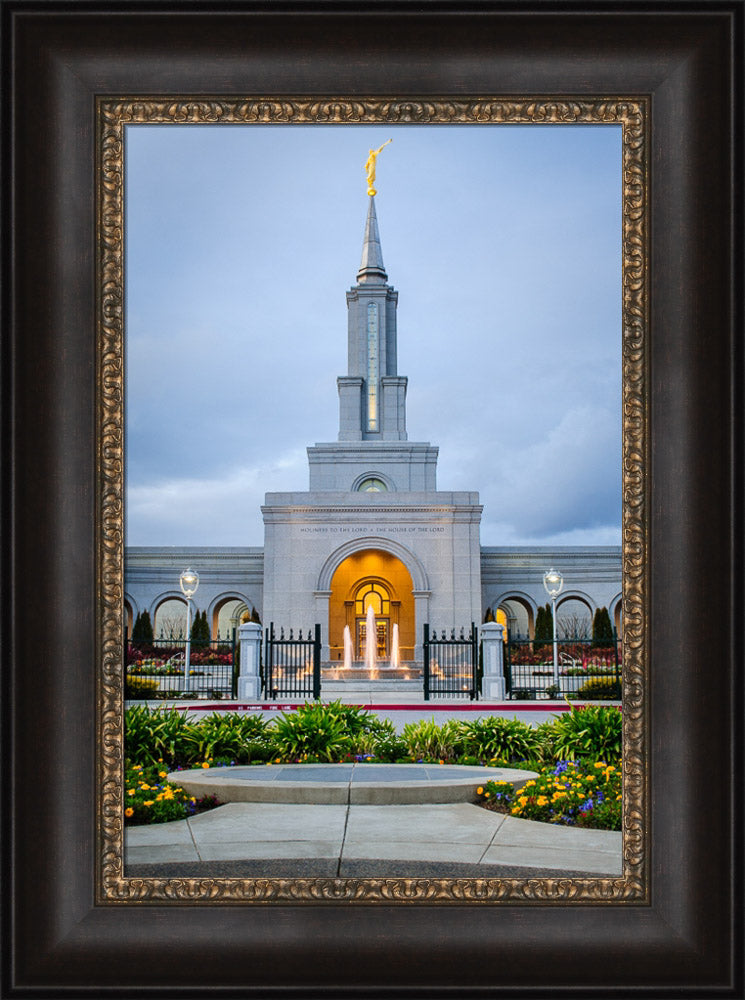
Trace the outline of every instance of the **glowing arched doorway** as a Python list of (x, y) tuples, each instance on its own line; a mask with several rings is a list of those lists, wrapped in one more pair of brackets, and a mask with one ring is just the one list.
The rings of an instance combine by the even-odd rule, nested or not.
[(355, 659), (362, 660), (364, 653), (367, 609), (371, 606), (375, 615), (378, 659), (384, 661), (389, 658), (394, 624), (398, 626), (400, 659), (407, 662), (414, 659), (416, 627), (412, 577), (404, 563), (393, 554), (379, 549), (365, 549), (351, 554), (339, 564), (332, 576), (329, 601), (329, 649), (331, 662), (343, 660), (344, 627), (348, 625), (353, 642)]

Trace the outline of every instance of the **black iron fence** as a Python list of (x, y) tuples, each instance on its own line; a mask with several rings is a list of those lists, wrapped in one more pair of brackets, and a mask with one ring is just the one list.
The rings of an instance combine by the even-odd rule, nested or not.
[(439, 697), (477, 699), (479, 695), (479, 663), (478, 630), (472, 622), (470, 634), (465, 635), (462, 628), (458, 637), (452, 629), (449, 638), (445, 630), (441, 630), (439, 637), (436, 631), (431, 632), (429, 624), (424, 624), (423, 665), (424, 699), (428, 700)]
[(598, 646), (592, 639), (557, 639), (555, 669), (553, 641), (538, 641), (523, 638), (517, 639), (510, 636), (504, 648), (505, 659), (504, 666), (506, 693), (512, 699), (536, 699), (561, 697), (600, 700), (621, 697), (621, 642), (618, 638), (609, 645)]
[(309, 629), (305, 638), (300, 630), (295, 637), (292, 628), (286, 637), (282, 628), (277, 639), (272, 622), (265, 632), (264, 652), (261, 672), (264, 697), (272, 699), (293, 697), (319, 699), (321, 691), (320, 666), (321, 660), (321, 624), (315, 624), (312, 634)]
[(218, 640), (199, 640), (190, 642), (189, 670), (185, 677), (186, 643), (184, 639), (159, 639), (146, 643), (132, 644), (126, 632), (124, 644), (126, 676), (125, 683), (125, 698), (130, 699), (159, 699), (192, 697), (223, 698), (235, 698), (237, 693), (237, 670), (236, 629), (229, 638)]

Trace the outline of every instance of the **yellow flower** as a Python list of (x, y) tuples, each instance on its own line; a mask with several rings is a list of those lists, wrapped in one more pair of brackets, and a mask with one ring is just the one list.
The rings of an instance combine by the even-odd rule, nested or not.
[(548, 804), (548, 800), (546, 796), (541, 795), (540, 797), (539, 795), (536, 801), (538, 806), (544, 806)]
[(535, 785), (535, 780), (531, 779), (526, 782), (524, 787), (530, 787)]
[(165, 771), (159, 771), (158, 773), (160, 777), (165, 777), (167, 776), (167, 772)]
[(528, 801), (528, 798), (525, 796), (521, 796), (518, 798), (518, 802), (520, 806), (524, 806)]
[(593, 766), (598, 769), (604, 768), (606, 766), (601, 762), (595, 762)]
[(479, 786), (477, 789), (477, 793), (478, 795), (482, 795), (484, 793), (484, 789), (483, 786)]
[(442, 765), (444, 764), (444, 760), (439, 760), (439, 764)]
[(206, 761), (201, 764), (201, 767), (205, 769), (209, 768), (210, 764)]
[(153, 805), (155, 801), (151, 800), (148, 800), (143, 802), (143, 806), (149, 807)]
[(128, 789), (127, 792), (128, 795), (131, 796), (135, 794), (135, 789)]
[(489, 798), (491, 793), (487, 791), (487, 792), (484, 793), (484, 797), (487, 798)]
[(126, 817), (130, 817), (134, 814), (134, 809), (130, 807), (128, 807), (125, 811), (125, 815)]

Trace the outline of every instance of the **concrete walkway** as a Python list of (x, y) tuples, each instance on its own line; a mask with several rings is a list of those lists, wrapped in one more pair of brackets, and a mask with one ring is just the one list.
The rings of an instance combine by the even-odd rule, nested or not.
[(184, 821), (127, 828), (125, 832), (125, 875), (175, 877), (491, 877), (559, 875), (620, 875), (622, 871), (622, 840), (619, 832), (588, 830), (527, 821), (485, 809), (469, 802), (425, 803), (412, 805), (306, 804), (279, 802), (232, 802)]

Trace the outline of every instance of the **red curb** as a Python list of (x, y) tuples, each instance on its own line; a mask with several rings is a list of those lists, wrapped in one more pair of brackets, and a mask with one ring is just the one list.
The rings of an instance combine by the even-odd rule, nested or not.
[[(517, 702), (499, 703), (490, 703), (480, 702), (466, 705), (421, 703), (409, 704), (355, 704), (355, 707), (371, 711), (420, 711), (475, 712), (487, 710), (502, 710), (548, 712), (565, 712), (574, 707), (584, 707), (585, 703), (535, 705)], [(288, 711), (300, 708), (307, 703), (228, 703), (223, 701), (213, 704), (196, 703), (170, 706), (178, 709), (192, 711), (233, 711), (244, 710), (267, 711)]]

